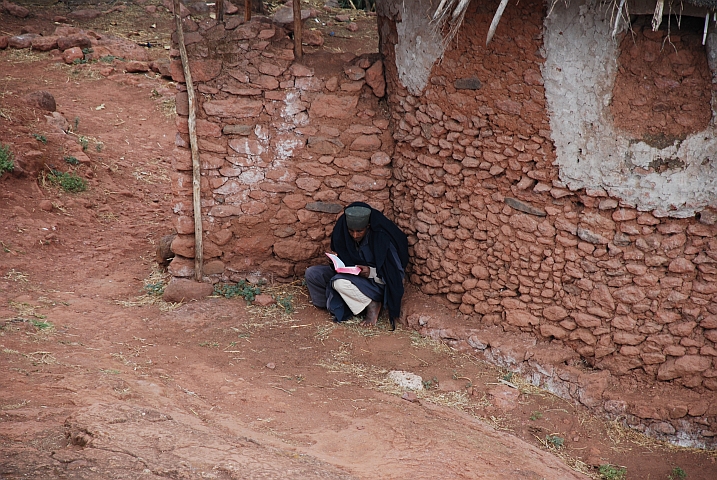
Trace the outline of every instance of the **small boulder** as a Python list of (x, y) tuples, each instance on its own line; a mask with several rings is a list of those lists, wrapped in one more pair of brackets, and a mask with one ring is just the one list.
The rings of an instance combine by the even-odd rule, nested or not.
[(0, 50), (5, 49), (8, 47), (9, 43), (9, 37), (5, 36), (0, 36)]
[(68, 18), (73, 20), (80, 21), (85, 21), (92, 20), (99, 17), (103, 15), (102, 11), (94, 9), (81, 9), (72, 12), (67, 15)]
[(149, 65), (145, 62), (137, 61), (130, 61), (125, 64), (125, 71), (128, 73), (142, 73), (150, 71)]
[(49, 92), (45, 91), (35, 91), (25, 96), (24, 98), (27, 104), (34, 107), (44, 110), (48, 112), (52, 112), (56, 111), (56, 102), (53, 95)]
[(32, 49), (39, 51), (49, 51), (58, 47), (57, 40), (58, 42), (58, 37), (54, 36), (49, 36), (45, 37), (43, 36), (38, 36), (32, 40)]
[(47, 212), (51, 212), (54, 208), (52, 202), (49, 200), (42, 200), (43, 201), (40, 201), (38, 207), (42, 210)]
[(274, 304), (275, 302), (274, 298), (270, 295), (264, 294), (259, 294), (261, 295), (256, 295), (254, 300), (253, 303), (260, 306), (268, 306)]
[(310, 46), (323, 46), (324, 42), (324, 38), (322, 32), (318, 30), (306, 30), (303, 32), (302, 41), (303, 43)]
[(229, 0), (225, 0), (224, 3), (224, 12), (229, 15), (231, 15), (236, 14), (239, 10), (239, 8), (232, 4)]
[(359, 29), (358, 25), (354, 22), (350, 22), (346, 27), (350, 32), (357, 32)]
[(48, 125), (56, 129), (60, 133), (66, 133), (70, 129), (70, 125), (66, 118), (58, 112), (54, 111), (49, 115), (45, 115), (46, 121)]
[(13, 36), (8, 38), (8, 46), (12, 48), (21, 49), (29, 48), (32, 46), (32, 42), (34, 38), (40, 36), (32, 33), (28, 33), (26, 34)]
[(28, 17), (30, 13), (29, 9), (26, 8), (7, 1), (4, 1), (2, 6), (4, 10), (8, 12), (11, 15), (20, 18), (24, 18)]
[(73, 64), (76, 60), (80, 60), (84, 59), (84, 54), (80, 47), (74, 47), (64, 51), (62, 54), (63, 61), (67, 64)]
[(78, 34), (74, 34), (66, 36), (62, 36), (57, 39), (57, 45), (60, 50), (64, 51), (70, 48), (76, 47), (83, 48), (89, 48), (93, 45), (90, 37), (84, 34), (76, 33)]
[(192, 280), (185, 279), (173, 278), (165, 289), (163, 296), (163, 301), (176, 303), (203, 299), (212, 294), (214, 289), (212, 284), (196, 282)]
[(161, 237), (157, 245), (156, 250), (156, 260), (159, 265), (164, 268), (167, 268), (169, 264), (174, 257), (174, 254), (171, 250), (171, 246), (172, 242), (176, 236), (176, 234), (170, 234)]
[[(293, 9), (292, 5), (284, 5), (275, 12), (271, 17), (273, 22), (286, 28), (291, 31), (293, 31), (294, 16)], [(309, 18), (311, 14), (310, 10), (301, 9), (301, 20), (303, 21)]]

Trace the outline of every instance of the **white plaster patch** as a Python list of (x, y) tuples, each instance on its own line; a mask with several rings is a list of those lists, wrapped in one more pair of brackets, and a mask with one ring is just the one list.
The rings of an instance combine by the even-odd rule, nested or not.
[[(571, 190), (585, 188), (606, 190), (609, 194), (642, 211), (653, 211), (655, 216), (688, 217), (708, 205), (717, 206), (717, 139), (713, 121), (707, 130), (689, 136), (682, 142), (660, 150), (615, 129), (609, 107), (617, 70), (617, 46), (611, 35), (612, 28), (598, 0), (584, 0), (556, 7), (545, 21), (544, 49), (546, 60), (542, 67), (553, 141), (556, 149), (560, 180)], [(660, 173), (640, 173), (658, 159), (675, 159), (681, 166)]]
[(238, 177), (237, 176), (238, 181), (244, 184), (254, 184), (260, 182), (264, 180), (264, 174), (262, 169), (251, 168), (241, 173)]
[(396, 65), (401, 83), (414, 95), (419, 95), (426, 86), (434, 64), (443, 53), (442, 37), (436, 33), (434, 26), (430, 23), (431, 13), (434, 9), (429, 0), (415, 0), (408, 6), (402, 2), (401, 21), (396, 23), (398, 38), (395, 48)]

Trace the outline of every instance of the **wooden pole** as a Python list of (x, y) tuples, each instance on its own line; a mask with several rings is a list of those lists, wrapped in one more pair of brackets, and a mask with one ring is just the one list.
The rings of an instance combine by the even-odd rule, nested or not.
[(302, 28), (301, 11), (300, 0), (293, 0), (294, 29), (294, 54), (297, 59), (301, 59), (303, 55), (302, 42)]
[(174, 11), (179, 48), (180, 52), (188, 95), (189, 111), (188, 125), (192, 160), (193, 174), (193, 207), (195, 230), (195, 280), (201, 282), (203, 275), (203, 239), (201, 205), (201, 173), (196, 128), (196, 101), (186, 48), (184, 41), (182, 22), (180, 12), (180, 0), (174, 0)]
[(219, 23), (224, 21), (224, 0), (215, 0), (216, 14), (216, 19)]
[(245, 0), (245, 22), (248, 22), (251, 18), (252, 0)]

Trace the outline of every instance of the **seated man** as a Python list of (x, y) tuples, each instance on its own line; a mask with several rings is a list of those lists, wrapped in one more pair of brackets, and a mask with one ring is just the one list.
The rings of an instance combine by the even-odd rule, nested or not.
[(345, 209), (344, 213), (338, 220), (334, 228), (331, 239), (331, 248), (347, 266), (360, 266), (361, 272), (357, 275), (336, 272), (332, 266), (324, 265), (308, 267), (305, 277), (313, 305), (328, 309), (338, 323), (345, 320), (366, 310), (363, 326), (372, 326), (376, 324), (382, 306), (387, 306), (391, 328), (395, 330), (395, 320), (400, 316), (401, 300), (404, 292), (403, 281), (408, 260), (408, 245), (406, 235), (392, 222), (380, 212), (361, 202), (354, 202)]

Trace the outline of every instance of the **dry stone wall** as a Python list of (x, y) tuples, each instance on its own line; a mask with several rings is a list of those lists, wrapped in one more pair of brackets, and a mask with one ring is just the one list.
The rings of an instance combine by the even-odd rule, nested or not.
[[(186, 16), (183, 22), (191, 72), (197, 95), (197, 129), (201, 166), (202, 215), (204, 231), (204, 273), (211, 281), (265, 278), (288, 278), (302, 274), (307, 265), (328, 250), (329, 236), (338, 213), (351, 201), (365, 201), (382, 211), (388, 206), (392, 141), (388, 119), (378, 103), (385, 93), (382, 62), (373, 56), (325, 55), (313, 66), (309, 55), (304, 65), (294, 60), (293, 43), (281, 28), (258, 16), (246, 24), (233, 17), (224, 24), (208, 19), (198, 24)], [(177, 97), (177, 135), (172, 178), (177, 236), (171, 247), (176, 255), (169, 268), (174, 277), (194, 276), (194, 228), (192, 198), (191, 156), (188, 135), (188, 99), (180, 57), (175, 49), (170, 71), (179, 85)]]
[[(412, 266), (409, 280), (427, 294), (442, 294), (461, 312), (479, 324), (532, 335), (539, 340), (571, 347), (588, 365), (620, 377), (631, 376), (647, 382), (670, 381), (714, 400), (717, 389), (717, 245), (714, 209), (705, 209), (691, 218), (658, 217), (610, 194), (607, 184), (569, 190), (561, 180), (544, 85), (543, 24), (546, 12), (542, 2), (528, 1), (507, 8), (489, 49), (484, 43), (496, 6), (472, 2), (461, 31), (432, 71), (420, 96), (410, 92), (401, 81), (396, 63), (397, 24), (402, 23), (407, 12), (382, 6), (379, 20), (396, 144), (392, 198), (398, 223), (409, 235)], [(709, 415), (714, 426), (717, 405), (713, 400), (707, 410), (676, 416), (650, 414), (641, 420), (671, 423), (663, 433), (672, 434), (693, 422), (691, 445), (711, 443), (716, 431), (702, 415)], [(554, 111), (552, 115), (576, 115), (569, 111)]]

